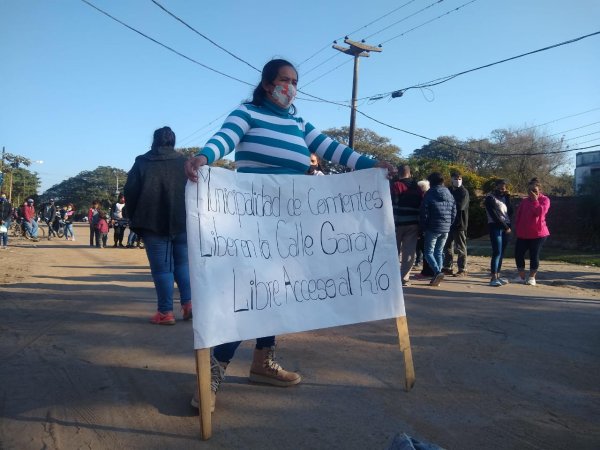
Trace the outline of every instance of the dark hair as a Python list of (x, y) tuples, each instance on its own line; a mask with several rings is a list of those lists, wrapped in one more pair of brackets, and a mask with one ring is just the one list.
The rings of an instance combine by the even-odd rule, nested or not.
[(442, 185), (444, 181), (442, 174), (438, 172), (432, 172), (427, 178), (427, 179), (430, 183), (431, 187), (439, 185)]
[(528, 185), (531, 185), (540, 188), (541, 186), (541, 184), (538, 178), (537, 177), (533, 177), (528, 183)]
[(501, 185), (502, 184), (508, 185), (509, 184), (507, 180), (505, 179), (499, 179), (495, 181), (494, 186), (495, 187), (497, 187)]
[(176, 138), (175, 133), (168, 127), (166, 126), (159, 129), (155, 130), (153, 138), (152, 148), (163, 147), (175, 147)]
[(454, 169), (451, 173), (451, 177), (454, 178), (462, 177), (462, 175), (459, 171), (455, 170)]
[[(266, 98), (267, 94), (262, 84), (272, 84), (277, 77), (281, 68), (288, 66), (292, 68), (298, 75), (298, 72), (294, 65), (288, 61), (283, 59), (274, 59), (265, 64), (262, 70), (261, 80), (254, 90), (252, 95), (252, 99), (248, 102), (256, 106), (261, 106)], [(292, 105), (291, 113), (296, 114), (296, 109), (294, 105)]]
[(397, 166), (398, 173), (398, 177), (402, 179), (403, 178), (408, 178), (406, 177), (410, 176), (410, 166), (407, 164), (401, 164)]

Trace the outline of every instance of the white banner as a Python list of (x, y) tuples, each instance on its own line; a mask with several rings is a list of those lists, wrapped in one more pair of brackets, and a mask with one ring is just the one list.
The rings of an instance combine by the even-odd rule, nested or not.
[(194, 345), (196, 349), (211, 347), (221, 343), (403, 316), (405, 312), (388, 181), (384, 169), (370, 169), (344, 174), (325, 176), (247, 174), (205, 166), (200, 169), (198, 183), (188, 182), (186, 189), (187, 228), (193, 308)]

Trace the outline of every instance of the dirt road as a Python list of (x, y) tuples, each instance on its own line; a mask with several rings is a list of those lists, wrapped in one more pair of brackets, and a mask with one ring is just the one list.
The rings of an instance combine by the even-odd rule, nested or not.
[(180, 321), (173, 327), (152, 326), (147, 322), (156, 305), (144, 251), (133, 249), (97, 249), (87, 246), (87, 226), (78, 226), (77, 241), (21, 242), (0, 253), (0, 449), (278, 449), (387, 449), (394, 435), (403, 432), (449, 449), (600, 449), (600, 293), (600, 269), (542, 262), (539, 287), (516, 285), (494, 288), (486, 286), (486, 259), (473, 257), (468, 279), (451, 279), (435, 289), (416, 282), (404, 291), (417, 379), (414, 390), (404, 393), (402, 356), (399, 351), (394, 321), (389, 320), (280, 337), (278, 355), (284, 365), (303, 374), (304, 383), (288, 389), (251, 385), (246, 379), (253, 344), (244, 342), (230, 367), (213, 416), (213, 439), (200, 442), (198, 417), (188, 404), (195, 382), (191, 323)]

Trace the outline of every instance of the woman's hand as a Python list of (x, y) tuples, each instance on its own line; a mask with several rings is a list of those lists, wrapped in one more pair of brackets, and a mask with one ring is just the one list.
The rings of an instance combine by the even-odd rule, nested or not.
[(528, 194), (529, 199), (532, 201), (537, 201), (539, 197), (539, 193), (533, 190), (530, 190)]
[(196, 157), (190, 157), (185, 163), (184, 167), (186, 175), (190, 181), (194, 182), (198, 182), (198, 177), (197, 172), (200, 167), (208, 163), (207, 157), (203, 155), (200, 155)]
[(388, 173), (387, 174), (387, 178), (390, 179), (394, 177), (397, 173), (397, 168), (390, 163), (386, 161), (378, 161), (375, 165), (375, 167), (387, 169)]

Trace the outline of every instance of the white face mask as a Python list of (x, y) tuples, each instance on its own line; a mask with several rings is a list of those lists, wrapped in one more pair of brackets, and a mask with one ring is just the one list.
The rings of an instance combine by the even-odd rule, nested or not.
[(295, 98), (296, 94), (296, 90), (295, 86), (291, 84), (285, 85), (276, 85), (273, 91), (272, 95), (278, 104), (284, 108), (289, 108), (293, 102)]
[(462, 185), (462, 179), (452, 179), (452, 185), (455, 187), (461, 187)]

